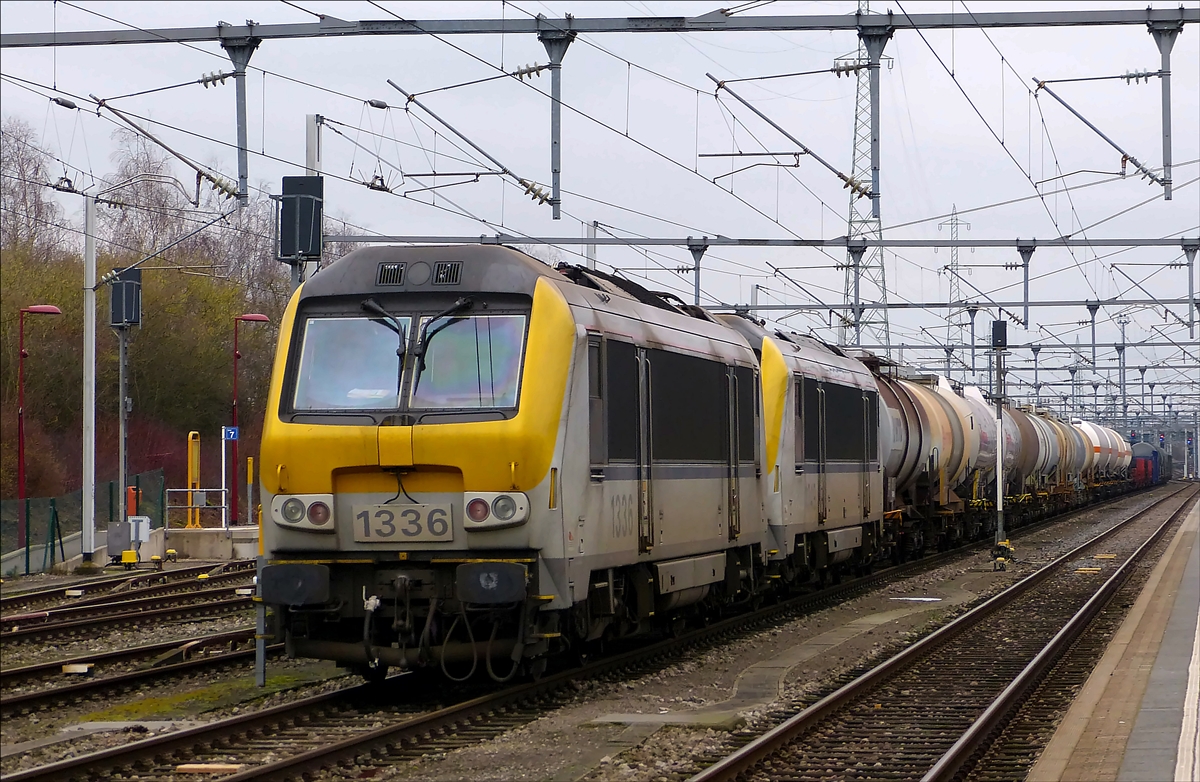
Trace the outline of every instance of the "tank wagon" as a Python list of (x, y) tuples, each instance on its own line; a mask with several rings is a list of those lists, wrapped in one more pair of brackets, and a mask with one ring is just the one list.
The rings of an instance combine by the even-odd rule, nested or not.
[[(994, 524), (996, 413), (981, 392), (793, 333), (771, 332), (748, 316), (716, 315), (609, 274), (574, 266), (552, 267), (506, 246), (421, 247), (372, 247), (349, 253), (301, 287), (286, 309), (273, 371), (261, 450), (264, 546), (269, 559), (260, 586), (292, 655), (337, 660), (376, 677), (391, 667), (439, 666), (446, 676), (465, 679), (481, 669), (500, 682), (522, 671), (537, 675), (553, 654), (665, 629), (807, 582), (986, 534)], [(1088, 422), (1059, 420), (1043, 410), (1009, 408), (1003, 418), (1006, 505), (1015, 523), (1128, 489), (1131, 449), (1115, 432)]]

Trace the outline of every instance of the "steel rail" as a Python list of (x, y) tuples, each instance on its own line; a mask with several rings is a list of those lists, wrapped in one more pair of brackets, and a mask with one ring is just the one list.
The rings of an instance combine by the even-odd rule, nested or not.
[(974, 754), (985, 747), (992, 734), (1003, 726), (1008, 718), (1042, 677), (1061, 657), (1085, 630), (1129, 576), (1130, 572), (1154, 545), (1165, 535), (1169, 528), (1190, 511), (1200, 490), (1197, 490), (1132, 554), (1003, 691), (958, 740), (937, 762), (923, 778), (921, 782), (950, 782), (971, 760)]
[(237, 590), (245, 588), (237, 586), (221, 586), (180, 594), (158, 595), (121, 600), (109, 601), (79, 606), (75, 605), (9, 616), (0, 621), (0, 640), (9, 637), (8, 627), (18, 628), (33, 623), (41, 623), (35, 626), (51, 626), (70, 623), (78, 616), (100, 617), (115, 614), (124, 614), (146, 607), (166, 607), (162, 604), (176, 602), (190, 598), (220, 597), (236, 594)]
[(108, 587), (110, 593), (115, 593), (128, 584), (131, 590), (140, 588), (133, 585), (143, 581), (155, 581), (163, 583), (193, 578), (201, 574), (207, 574), (211, 577), (254, 568), (254, 560), (237, 560), (232, 562), (220, 564), (208, 564), (158, 571), (142, 571), (135, 574), (125, 573), (119, 576), (109, 576), (73, 583), (69, 582), (50, 587), (33, 590), (21, 591), (0, 596), (0, 612), (9, 612), (15, 607), (37, 602), (68, 599), (64, 593), (68, 590), (83, 590), (84, 597)]
[[(256, 652), (253, 647), (200, 656), (174, 663), (76, 682), (71, 684), (18, 694), (0, 695), (0, 714), (5, 718), (41, 710), (65, 700), (77, 703), (99, 694), (107, 698), (129, 686), (159, 679), (170, 679), (236, 663), (253, 662)], [(269, 655), (278, 655), (284, 651), (284, 644), (272, 644), (266, 648)], [(247, 636), (253, 641), (253, 631)]]
[[(981, 549), (977, 542), (966, 546), (882, 570), (869, 576), (811, 594), (799, 596), (750, 614), (727, 618), (678, 638), (666, 640), (589, 663), (583, 667), (554, 674), (539, 681), (516, 686), (419, 717), (409, 719), (334, 743), (320, 751), (312, 750), (269, 764), (247, 769), (225, 780), (284, 778), (299, 778), (301, 769), (321, 768), (389, 744), (395, 745), (411, 736), (466, 722), (475, 715), (547, 693), (568, 683), (677, 655), (693, 647), (715, 643), (735, 633), (749, 631), (796, 614), (817, 609), (878, 586), (941, 565), (957, 556), (972, 555)], [(343, 699), (367, 696), (377, 685), (363, 684), (215, 722), (76, 757), (5, 776), (6, 782), (68, 778), (81, 773), (99, 774), (102, 770), (148, 761), (236, 735), (255, 732)], [(1022, 534), (1097, 506), (1071, 509), (1049, 519), (1022, 528)], [(1132, 495), (1127, 494), (1110, 502), (1127, 499)]]
[(203, 579), (190, 580), (180, 579), (133, 588), (128, 591), (110, 593), (75, 599), (64, 605), (33, 612), (0, 616), (0, 627), (7, 623), (26, 620), (32, 616), (37, 616), (65, 611), (81, 611), (85, 609), (94, 609), (140, 599), (176, 597), (209, 588), (225, 582), (243, 582), (242, 586), (249, 586), (253, 573), (233, 572), (210, 575)]
[(0, 669), (0, 687), (10, 688), (22, 682), (43, 676), (52, 672), (61, 672), (62, 665), (116, 663), (148, 657), (156, 657), (175, 650), (204, 648), (215, 644), (235, 643), (254, 639), (254, 628), (212, 635), (197, 636), (177, 640), (137, 646), (106, 652), (78, 656), (30, 665)]
[(297, 701), (239, 715), (192, 728), (164, 734), (129, 744), (69, 758), (42, 766), (5, 775), (6, 782), (25, 782), (29, 780), (69, 779), (76, 774), (94, 772), (143, 759), (187, 749), (204, 742), (219, 739), (237, 730), (249, 731), (259, 726), (267, 726), (308, 709), (329, 704), (344, 698), (368, 694), (376, 685), (360, 684), (355, 686), (324, 693)]
[[(155, 609), (135, 610), (94, 618), (38, 625), (6, 631), (0, 634), (0, 641), (25, 640), (33, 638), (67, 634), (108, 625), (129, 625), (142, 623), (146, 621), (185, 617), (198, 617), (248, 608), (252, 605), (252, 598), (248, 596), (214, 600)], [(216, 591), (226, 593), (233, 592), (237, 588), (224, 588)], [(150, 598), (146, 601), (160, 602), (167, 598)]]
[[(873, 669), (867, 672), (690, 778), (687, 782), (724, 782), (736, 779), (838, 710), (895, 674), (908, 668), (943, 644), (957, 637), (1049, 577), (1063, 565), (1075, 559), (1084, 551), (1116, 534), (1126, 526), (1189, 489), (1183, 487), (1129, 516), (1108, 529), (973, 608)], [(1195, 497), (1195, 492), (1185, 503)]]
[[(693, 646), (713, 641), (724, 635), (753, 628), (793, 613), (814, 610), (885, 582), (905, 577), (918, 570), (937, 566), (963, 551), (941, 553), (880, 571), (871, 576), (808, 595), (797, 597), (753, 614), (731, 617), (677, 639), (671, 639), (589, 664), (585, 672), (575, 669), (487, 696), (496, 699), (512, 696), (514, 700), (542, 693), (544, 688), (561, 686), (585, 676), (594, 676), (644, 661), (679, 653)], [(115, 767), (163, 756), (233, 734), (250, 732), (340, 699), (363, 696), (371, 692), (372, 684), (352, 687), (193, 728), (161, 735), (123, 746), (88, 754), (6, 776), (6, 782), (70, 778), (74, 773)], [(358, 738), (363, 745), (400, 740), (390, 738), (389, 729), (407, 735), (451, 724), (472, 714), (486, 712), (481, 698), (428, 715), (429, 722), (418, 731), (418, 724), (411, 719)], [(294, 776), (294, 769), (300, 766), (320, 766), (329, 762), (309, 752), (273, 764), (243, 771), (244, 778), (258, 778), (258, 773)], [(361, 753), (347, 739), (328, 748), (340, 756)]]

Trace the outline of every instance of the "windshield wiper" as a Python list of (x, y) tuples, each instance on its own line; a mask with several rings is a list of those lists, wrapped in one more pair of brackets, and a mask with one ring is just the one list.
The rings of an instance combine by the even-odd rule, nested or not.
[(419, 338), (413, 351), (418, 361), (418, 372), (422, 372), (426, 367), (425, 356), (428, 344), (437, 333), (449, 326), (452, 320), (434, 330), (433, 334), (428, 333), (430, 325), (438, 320), (465, 310), (469, 310), (473, 305), (473, 300), (470, 296), (458, 299), (451, 307), (425, 320), (422, 325)]
[(398, 362), (397, 389), (397, 399), (399, 399), (406, 355), (407, 337), (403, 326), (398, 319), (386, 310), (371, 297), (360, 303), (361, 309), (374, 314), (388, 322), (387, 325), (398, 334), (398, 346), (397, 350)]

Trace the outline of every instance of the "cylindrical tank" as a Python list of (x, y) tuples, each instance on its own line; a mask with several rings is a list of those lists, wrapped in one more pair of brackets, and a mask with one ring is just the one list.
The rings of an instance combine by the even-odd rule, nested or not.
[(895, 480), (895, 489), (898, 493), (908, 488), (916, 478), (919, 466), (925, 463), (929, 447), (922, 437), (922, 429), (914, 406), (906, 391), (894, 379), (880, 376), (876, 378), (884, 408), (893, 431), (891, 449), (885, 459), (885, 476)]
[(1097, 453), (1097, 445), (1092, 435), (1086, 428), (1082, 426), (1080, 419), (1072, 419), (1072, 429), (1078, 433), (1083, 443), (1084, 464), (1080, 474), (1090, 476), (1094, 470)]
[(1012, 476), (1017, 473), (1017, 468), (1023, 449), (1022, 432), (1010, 410), (1004, 408), (1002, 421), (1003, 427), (1003, 466), (1007, 475)]
[(1058, 476), (1058, 481), (1067, 481), (1075, 475), (1078, 459), (1078, 450), (1077, 441), (1073, 433), (1073, 429), (1059, 420), (1047, 414), (1042, 414), (1042, 419), (1054, 430), (1059, 449)]
[(1107, 475), (1112, 457), (1112, 444), (1109, 440), (1107, 434), (1097, 425), (1078, 419), (1073, 419), (1072, 423), (1087, 435), (1093, 451), (1093, 457), (1091, 469), (1095, 476)]
[(1106, 427), (1098, 426), (1097, 428), (1102, 431), (1107, 441), (1109, 450), (1109, 460), (1106, 469), (1107, 475), (1115, 475), (1118, 471), (1121, 451), (1120, 447), (1121, 439), (1114, 431)]
[(937, 390), (944, 402), (948, 403), (962, 430), (963, 444), (963, 453), (959, 468), (956, 472), (952, 485), (958, 486), (969, 478), (979, 459), (980, 443), (979, 428), (975, 425), (972, 410), (969, 404), (955, 392), (946, 378), (939, 376)]
[(1022, 482), (1036, 471), (1041, 453), (1041, 449), (1038, 438), (1038, 431), (1030, 419), (1029, 415), (1023, 411), (1006, 407), (1006, 412), (1011, 415), (1020, 432), (1020, 447), (1013, 470), (1013, 478)]
[(1067, 475), (1073, 478), (1078, 478), (1090, 466), (1092, 453), (1090, 444), (1084, 437), (1083, 433), (1077, 428), (1064, 421), (1059, 421), (1058, 423), (1073, 443), (1073, 449), (1074, 457), (1072, 462), (1066, 469)]
[(1110, 428), (1107, 430), (1115, 441), (1116, 446), (1115, 453), (1117, 461), (1114, 470), (1115, 473), (1125, 475), (1132, 460), (1132, 450), (1130, 445), (1126, 439), (1117, 431)]
[(1058, 438), (1052, 426), (1041, 416), (1033, 412), (1025, 412), (1037, 433), (1038, 455), (1034, 469), (1034, 475), (1046, 477), (1054, 473), (1057, 469), (1060, 457), (1060, 452)]
[(996, 426), (994, 408), (989, 407), (980, 390), (972, 385), (963, 388), (963, 399), (969, 409), (968, 425), (978, 434), (979, 446), (976, 468), (983, 472), (992, 472), (995, 466)]
[[(929, 453), (925, 460), (926, 469), (931, 472), (945, 474), (946, 480), (950, 478), (952, 470), (951, 465), (956, 465), (961, 458), (963, 450), (961, 423), (949, 416), (935, 392), (920, 384), (900, 379), (897, 384), (906, 391), (916, 410), (922, 429), (922, 437), (930, 443)], [(957, 424), (957, 437), (954, 429)]]

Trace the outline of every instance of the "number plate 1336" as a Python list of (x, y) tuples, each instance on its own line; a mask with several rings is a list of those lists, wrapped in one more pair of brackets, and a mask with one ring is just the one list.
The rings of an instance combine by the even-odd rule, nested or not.
[(388, 505), (353, 505), (354, 519), (353, 526), (355, 542), (380, 543), (423, 541), (452, 541), (453, 533), (451, 506), (447, 504), (392, 504)]

